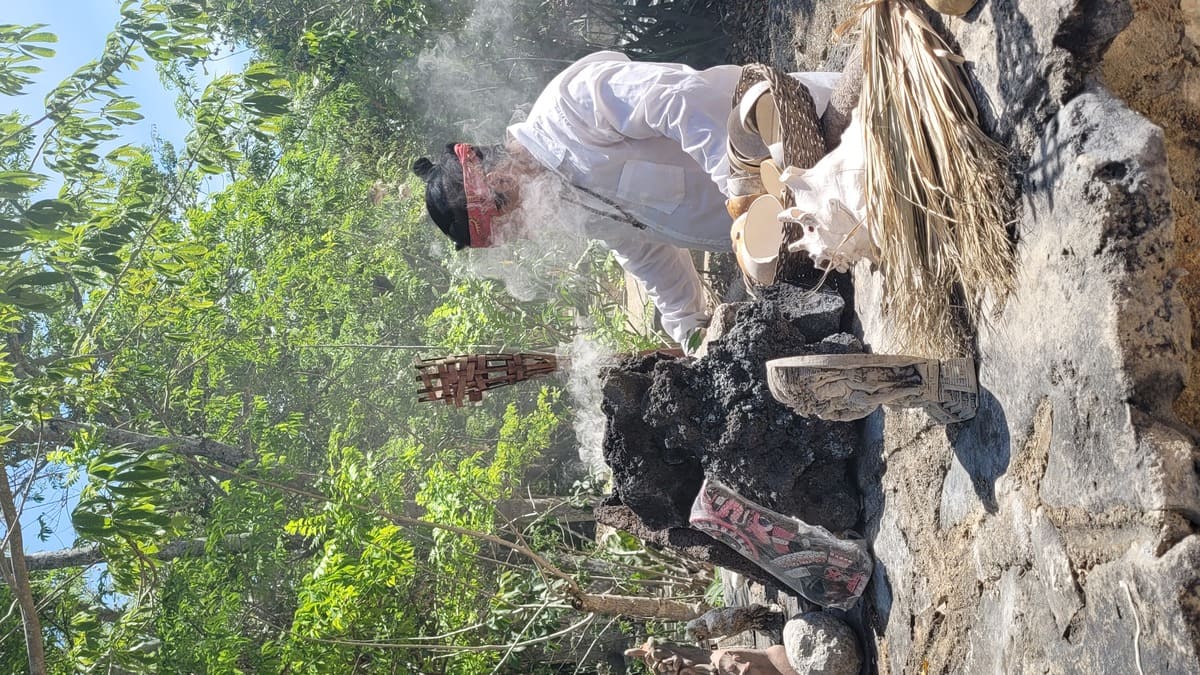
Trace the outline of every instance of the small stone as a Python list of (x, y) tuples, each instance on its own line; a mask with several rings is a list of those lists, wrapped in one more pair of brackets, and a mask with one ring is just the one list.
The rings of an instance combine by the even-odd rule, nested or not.
[(689, 621), (686, 628), (689, 638), (696, 641), (717, 639), (734, 635), (751, 630), (771, 630), (778, 631), (782, 622), (783, 615), (761, 605), (754, 604), (747, 606), (725, 607), (712, 609), (696, 619)]
[(738, 310), (745, 306), (749, 306), (750, 303), (740, 302), (742, 303), (726, 303), (717, 306), (713, 311), (706, 337), (706, 341), (710, 341), (718, 339), (724, 336), (735, 324)]
[(836, 333), (823, 339), (815, 345), (814, 349), (819, 353), (826, 354), (838, 354), (861, 353), (865, 350), (861, 340), (852, 334), (844, 333)]
[(856, 636), (850, 626), (843, 621), (825, 612), (809, 612), (788, 621), (784, 628), (783, 640), (789, 662), (799, 675), (858, 675), (862, 658)]
[(927, 0), (928, 5), (939, 13), (952, 16), (961, 16), (966, 14), (976, 4), (977, 0)]

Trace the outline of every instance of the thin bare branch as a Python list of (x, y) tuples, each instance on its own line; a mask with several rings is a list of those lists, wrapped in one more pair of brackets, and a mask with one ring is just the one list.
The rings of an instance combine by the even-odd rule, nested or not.
[(254, 457), (240, 448), (206, 438), (152, 435), (100, 425), (85, 424), (64, 419), (47, 419), (37, 428), (22, 427), (8, 434), (12, 442), (25, 444), (46, 442), (61, 445), (73, 444), (75, 432), (85, 431), (108, 443), (124, 445), (147, 451), (162, 449), (186, 456), (205, 459), (227, 466), (237, 466)]
[(472, 645), (441, 645), (341, 639), (331, 639), (296, 636), (301, 638), (323, 643), (386, 649), (406, 649), (457, 652), (477, 652), (506, 650), (526, 647), (550, 641), (570, 633), (583, 627), (595, 619), (595, 614), (586, 614), (584, 618), (560, 630), (550, 634), (515, 643), (507, 644)]
[[(105, 561), (102, 551), (98, 545), (71, 548), (26, 554), (25, 558), (27, 570), (33, 572), (94, 565)], [(202, 538), (170, 542), (164, 545), (150, 557), (162, 562), (167, 562), (181, 558), (194, 558), (204, 555), (207, 545), (207, 540)], [(223, 537), (221, 544), (224, 549), (235, 552), (247, 551), (255, 541), (247, 534), (236, 534)], [(304, 549), (306, 545), (302, 537), (287, 537), (283, 543), (285, 549), (295, 551)]]
[(40, 622), (34, 601), (25, 562), (20, 520), (10, 486), (7, 467), (0, 474), (0, 506), (8, 531), (8, 553), (7, 560), (0, 561), (0, 568), (5, 568), (3, 575), (15, 597), (21, 610), (29, 666), (31, 675), (44, 675), (46, 671), (43, 641)]

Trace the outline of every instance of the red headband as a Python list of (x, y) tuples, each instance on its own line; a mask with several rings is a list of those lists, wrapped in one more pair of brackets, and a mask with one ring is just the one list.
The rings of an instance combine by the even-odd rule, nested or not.
[(454, 151), (462, 166), (469, 227), (469, 247), (489, 247), (492, 243), (492, 221), (498, 211), (492, 189), (488, 186), (478, 156), (470, 144), (461, 143), (454, 146)]

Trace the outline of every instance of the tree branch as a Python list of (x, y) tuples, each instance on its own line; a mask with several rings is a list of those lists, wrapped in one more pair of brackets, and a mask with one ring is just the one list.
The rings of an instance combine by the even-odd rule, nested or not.
[[(375, 506), (346, 503), (346, 507), (388, 520), (399, 525), (422, 528), (437, 529), (473, 538), (508, 549), (527, 558), (541, 571), (564, 582), (563, 594), (575, 608), (590, 614), (618, 614), (632, 617), (686, 621), (700, 616), (708, 607), (702, 603), (685, 603), (665, 598), (648, 598), (633, 596), (599, 595), (589, 593), (580, 587), (576, 579), (559, 568), (546, 558), (528, 547), (489, 533), (449, 524), (430, 521), (396, 514)], [(215, 471), (238, 479), (245, 480), (327, 503), (329, 498), (317, 492), (285, 485), (221, 467), (213, 467)]]
[[(193, 460), (206, 459), (212, 463), (205, 468), (230, 477), (250, 481), (289, 493), (324, 502), (330, 501), (328, 497), (304, 485), (288, 482), (272, 481), (245, 474), (231, 469), (254, 456), (236, 447), (203, 438), (179, 437), (150, 435), (98, 425), (88, 425), (61, 419), (47, 420), (38, 430), (22, 428), (10, 433), (11, 440), (20, 443), (46, 441), (63, 444), (69, 443), (74, 432), (87, 429), (107, 442), (123, 444), (144, 450), (165, 449)], [(581, 588), (575, 578), (529, 547), (486, 532), (421, 519), (415, 509), (406, 508), (404, 516), (373, 506), (346, 504), (351, 508), (409, 527), (439, 529), (493, 544), (512, 551), (530, 560), (538, 570), (565, 583), (564, 594), (576, 608), (589, 612), (688, 621), (704, 612), (702, 605), (682, 603), (665, 599), (594, 595)], [(529, 515), (529, 507), (544, 508), (552, 505), (543, 500), (527, 498), (502, 502), (502, 511), (520, 517)], [(558, 502), (555, 507), (562, 508), (565, 504)]]
[(23, 551), (23, 542), (19, 517), (9, 482), (7, 467), (0, 474), (0, 506), (8, 531), (8, 547), (10, 553), (6, 561), (0, 561), (0, 567), (6, 568), (3, 574), (20, 607), (25, 636), (28, 659), (31, 675), (45, 675), (46, 671), (43, 642), (40, 623), (33, 597)]
[(38, 428), (21, 427), (9, 434), (10, 440), (15, 443), (30, 444), (46, 442), (62, 445), (72, 444), (74, 432), (86, 431), (109, 443), (130, 446), (138, 450), (149, 451), (161, 449), (193, 458), (205, 459), (226, 466), (237, 466), (255, 457), (239, 448), (205, 438), (151, 435), (102, 425), (86, 424), (58, 418), (45, 420)]
[(595, 619), (594, 615), (588, 614), (579, 621), (567, 627), (550, 634), (510, 644), (470, 645), (447, 645), (412, 643), (396, 643), (380, 641), (317, 638), (297, 635), (298, 638), (322, 643), (351, 646), (359, 646), (383, 649), (401, 649), (458, 652), (475, 652), (509, 650), (516, 648), (522, 648), (541, 643), (547, 642), (572, 632), (584, 626)]
[[(33, 572), (88, 566), (106, 561), (99, 545), (93, 545), (27, 554), (25, 560), (27, 570)], [(167, 562), (181, 558), (193, 558), (202, 556), (206, 552), (207, 541), (205, 537), (171, 542), (161, 547), (152, 557), (162, 562)], [(248, 534), (236, 534), (222, 537), (222, 547), (233, 552), (242, 552), (250, 549), (254, 542)], [(284, 542), (284, 548), (290, 551), (306, 549), (306, 545), (303, 537), (287, 537)]]

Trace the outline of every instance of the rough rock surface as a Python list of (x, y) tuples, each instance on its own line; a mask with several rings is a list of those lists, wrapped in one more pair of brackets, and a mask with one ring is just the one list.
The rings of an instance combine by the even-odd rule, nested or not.
[(714, 608), (703, 615), (687, 623), (686, 630), (689, 639), (697, 641), (715, 640), (750, 630), (782, 632), (784, 614), (763, 605), (754, 604), (746, 606), (734, 606)]
[[(1196, 274), (1181, 280), (1180, 267), (1197, 270), (1196, 236), (1198, 82), (1196, 2), (1184, 0), (1183, 14), (1194, 23), (1179, 27), (1180, 0), (982, 0), (965, 18), (935, 20), (969, 61), (988, 128), (1012, 148), (1023, 194), (1018, 224), (1020, 287), (977, 338), (982, 407), (974, 420), (947, 428), (934, 425), (919, 411), (882, 411), (868, 418), (855, 472), (864, 497), (863, 525), (877, 559), (876, 574), (855, 622), (868, 652), (864, 671), (898, 673), (1119, 672), (1200, 673), (1200, 488), (1196, 434), (1175, 416), (1197, 423), (1195, 388), (1190, 403), (1177, 404), (1184, 382), (1198, 382), (1190, 313), (1200, 302)], [(842, 44), (830, 40), (830, 27), (850, 16), (855, 0), (770, 0), (769, 15), (792, 23), (771, 27), (774, 65), (794, 70), (837, 69), (845, 55)], [(854, 304), (868, 350), (884, 352), (889, 341), (887, 322), (876, 313), (880, 279), (868, 269), (857, 269)]]
[[(943, 433), (916, 415), (887, 415), (868, 427), (871, 450), (861, 472), (880, 570), (873, 596), (883, 660), (899, 673), (928, 660), (932, 669), (983, 671), (1071, 669), (1136, 671), (1132, 634), (1140, 632), (1140, 655), (1147, 672), (1190, 672), (1199, 667), (1185, 598), (1200, 580), (1190, 519), (1200, 514), (1200, 495), (1190, 442), (1162, 422), (1172, 420), (1171, 405), (1181, 389), (1188, 320), (1170, 276), (1171, 215), (1161, 133), (1101, 88), (1092, 86), (1065, 104), (1047, 125), (1026, 177), (1025, 211), (1020, 224), (1020, 288), (995, 322), (979, 334), (983, 404), (978, 418)], [(868, 341), (885, 340), (886, 324), (877, 317), (863, 317)], [(1138, 630), (1135, 615), (1155, 613), (1155, 625)], [(879, 281), (862, 274), (861, 292), (871, 294)], [(1181, 558), (1184, 567), (1164, 566), (1164, 558)]]
[[(1170, 199), (1175, 215), (1176, 264), (1189, 273), (1179, 281), (1181, 294), (1191, 313), (1194, 327), (1200, 315), (1200, 195), (1196, 192), (1200, 179), (1200, 54), (1195, 41), (1200, 38), (1200, 2), (1194, 0), (1136, 0), (1134, 17), (1128, 28), (1117, 37), (1103, 59), (1103, 76), (1107, 85), (1132, 108), (1163, 128), (1168, 164), (1173, 184)], [(1193, 428), (1200, 428), (1200, 359), (1193, 358), (1186, 381), (1187, 387), (1174, 407), (1181, 419)], [(1193, 352), (1200, 344), (1200, 331), (1193, 329)]]
[(854, 631), (847, 623), (826, 612), (809, 612), (793, 618), (784, 625), (783, 642), (789, 662), (796, 671), (804, 675), (856, 675), (860, 671), (862, 656)]
[[(1200, 539), (1192, 533), (1200, 508), (1194, 444), (1178, 427), (1172, 409), (1184, 380), (1190, 350), (1188, 313), (1175, 286), (1172, 193), (1162, 132), (1104, 89), (1092, 75), (1106, 47), (1132, 17), (1126, 2), (985, 0), (964, 18), (943, 23), (972, 65), (991, 129), (1015, 149), (1025, 192), (1019, 221), (1021, 288), (978, 338), (982, 407), (976, 420), (947, 429), (932, 426), (922, 413), (907, 411), (880, 413), (869, 420), (858, 475), (866, 499), (864, 517), (878, 562), (865, 613), (864, 631), (875, 642), (877, 668), (893, 672), (1034, 672), (1196, 672)], [(887, 322), (873, 312), (881, 281), (865, 269), (856, 270), (857, 306), (868, 346), (887, 344)]]
[[(604, 449), (605, 460), (613, 470), (613, 497), (596, 512), (599, 521), (632, 531), (627, 516), (619, 507), (624, 506), (641, 520), (642, 535), (656, 530), (655, 541), (683, 536), (678, 530), (701, 534), (687, 527), (689, 510), (705, 475), (723, 483), (754, 502), (838, 532), (858, 523), (860, 498), (850, 473), (850, 457), (860, 445), (859, 426), (800, 418), (772, 398), (765, 380), (765, 362), (771, 358), (800, 354), (861, 352), (861, 343), (851, 335), (839, 332), (845, 301), (832, 289), (810, 294), (794, 286), (780, 285), (770, 290), (765, 300), (729, 307), (728, 332), (708, 345), (708, 356), (698, 360), (640, 357), (607, 374), (603, 408), (608, 418)], [(762, 576), (752, 567), (738, 569), (750, 577)]]

